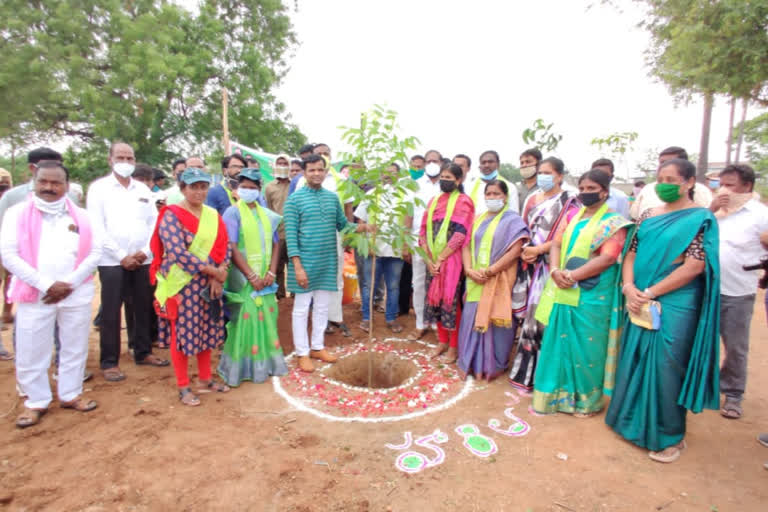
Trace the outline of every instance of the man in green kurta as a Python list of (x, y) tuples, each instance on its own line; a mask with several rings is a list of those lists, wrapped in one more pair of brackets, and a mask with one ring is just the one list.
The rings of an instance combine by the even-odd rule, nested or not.
[[(330, 294), (339, 290), (336, 278), (338, 261), (336, 233), (354, 230), (361, 232), (374, 230), (367, 225), (350, 223), (345, 216), (338, 195), (321, 187), (328, 171), (324, 158), (318, 155), (311, 155), (304, 161), (306, 185), (288, 197), (284, 210), (285, 234), (289, 257), (287, 289), (295, 294), (292, 322), (294, 347), (299, 358), (299, 366), (302, 371), (309, 372), (315, 371), (310, 357), (329, 363), (335, 362), (338, 358), (324, 350), (324, 333), (327, 326)], [(313, 307), (311, 349), (308, 331), (308, 317), (310, 305)]]

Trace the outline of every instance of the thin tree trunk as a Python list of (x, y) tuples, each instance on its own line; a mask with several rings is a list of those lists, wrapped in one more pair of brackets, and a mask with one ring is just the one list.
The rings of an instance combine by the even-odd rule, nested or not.
[[(373, 358), (373, 330), (374, 308), (374, 299), (376, 283), (375, 281), (376, 261), (375, 251), (371, 257), (372, 259), (369, 293), (369, 334), (368, 339), (369, 343), (368, 358), (368, 387), (372, 388)], [(376, 235), (374, 232), (372, 239), (372, 247), (375, 247), (375, 239)]]
[(739, 163), (740, 159), (741, 147), (742, 147), (744, 132), (744, 125), (746, 120), (748, 105), (748, 100), (743, 98), (743, 104), (741, 120), (739, 127), (739, 133), (736, 151), (735, 158), (735, 163)]
[(731, 161), (732, 150), (733, 142), (733, 135), (734, 121), (736, 105), (736, 98), (732, 96), (730, 102), (730, 108), (729, 121), (726, 145), (727, 145), (726, 159), (725, 160), (726, 165), (730, 165)]
[(714, 95), (711, 93), (706, 93), (704, 99), (704, 110), (702, 124), (697, 175), (697, 180), (703, 182), (708, 171), (708, 155), (712, 113), (714, 102)]

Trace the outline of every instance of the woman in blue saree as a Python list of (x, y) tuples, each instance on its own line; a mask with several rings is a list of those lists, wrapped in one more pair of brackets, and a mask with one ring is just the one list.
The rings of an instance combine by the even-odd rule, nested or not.
[(524, 293), (513, 294), (523, 243), (529, 239), (529, 231), (519, 215), (507, 208), (509, 192), (507, 184), (498, 180), (492, 180), (485, 185), (485, 200), (487, 211), (475, 220), (472, 227), (471, 242), (463, 248), (462, 258), (467, 287), (459, 332), (459, 351), (458, 366), (461, 376), (472, 374), (478, 379), (492, 380), (507, 369), (511, 350), (515, 340), (517, 325), (512, 313), (514, 309), (524, 306), (526, 298)]
[(606, 358), (609, 350), (614, 357), (618, 340), (617, 331), (619, 324), (619, 260), (625, 243), (629, 221), (617, 213), (608, 210), (607, 201), (609, 195), (610, 175), (600, 169), (593, 169), (580, 178), (578, 199), (584, 206), (556, 236), (550, 252), (551, 278), (547, 283), (535, 317), (546, 326), (535, 376), (532, 406), (535, 411), (546, 414), (561, 412), (573, 414), (580, 418), (590, 416), (603, 409), (603, 394), (611, 389), (615, 357)]
[[(606, 414), (606, 423), (628, 441), (649, 450), (651, 459), (667, 463), (676, 461), (685, 447), (686, 413), (719, 408), (719, 239), (716, 219), (708, 209), (697, 207), (692, 198), (696, 169), (688, 160), (674, 159), (663, 163), (659, 169), (656, 192), (666, 205), (645, 211), (638, 220), (639, 226), (627, 252), (622, 270), (624, 294), (630, 316), (626, 319), (620, 345), (613, 398)], [(637, 325), (632, 321), (645, 315), (652, 300), (660, 304), (660, 329), (654, 330)]]

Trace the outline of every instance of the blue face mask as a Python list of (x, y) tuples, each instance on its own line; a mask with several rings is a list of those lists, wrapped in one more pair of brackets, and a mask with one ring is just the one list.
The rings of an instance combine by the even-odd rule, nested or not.
[(716, 189), (720, 187), (720, 181), (718, 180), (709, 180), (709, 187), (712, 189)]
[(496, 170), (491, 173), (486, 175), (481, 173), (481, 178), (485, 181), (490, 181), (496, 179), (498, 175), (498, 170)]
[(554, 176), (547, 174), (537, 174), (537, 183), (538, 187), (545, 191), (550, 191), (554, 186)]
[(261, 195), (260, 190), (256, 189), (244, 188), (238, 188), (238, 195), (245, 203), (249, 204), (255, 202), (259, 199)]

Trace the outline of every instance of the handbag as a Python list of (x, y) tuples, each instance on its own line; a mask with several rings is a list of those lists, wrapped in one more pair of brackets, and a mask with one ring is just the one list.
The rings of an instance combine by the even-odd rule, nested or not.
[(642, 305), (640, 312), (636, 315), (631, 312), (629, 312), (630, 321), (637, 326), (650, 330), (659, 330), (661, 326), (661, 304), (657, 301), (650, 301)]

